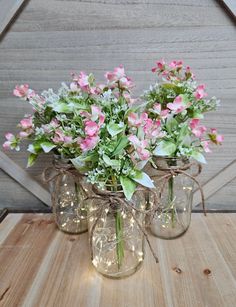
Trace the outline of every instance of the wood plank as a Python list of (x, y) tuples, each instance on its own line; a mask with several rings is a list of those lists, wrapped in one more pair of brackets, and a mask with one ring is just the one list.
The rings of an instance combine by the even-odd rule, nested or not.
[[(55, 226), (50, 216), (42, 216), (38, 215), (37, 218), (25, 215), (10, 233), (8, 239), (3, 242), (0, 249), (1, 281), (0, 289), (1, 306), (12, 306), (21, 305), (26, 289), (31, 286), (31, 280), (35, 275), (40, 265), (42, 259), (53, 239), (55, 235)], [(20, 271), (17, 267), (21, 267)]]
[[(205, 199), (209, 198), (211, 196), (234, 179), (236, 176), (236, 160), (232, 162), (226, 167), (202, 186), (204, 194)], [(194, 192), (193, 201), (193, 208), (201, 202), (201, 196), (198, 190)]]
[(2, 222), (7, 215), (8, 214), (8, 210), (5, 208), (1, 209), (0, 210), (0, 224)]
[(220, 0), (220, 2), (224, 5), (234, 18), (236, 22), (236, 4), (235, 0)]
[(209, 214), (206, 218), (201, 214), (193, 214), (191, 226), (185, 235), (175, 240), (161, 240), (154, 237), (150, 237), (153, 247), (157, 250), (160, 262), (156, 264), (149, 250), (147, 248), (145, 260), (142, 268), (131, 277), (121, 280), (113, 280), (103, 277), (97, 273), (91, 265), (86, 233), (78, 236), (64, 234), (56, 229), (50, 215), (25, 214), (18, 220), (18, 215), (10, 213), (0, 226), (1, 230), (5, 234), (0, 246), (0, 290), (1, 306), (71, 306), (95, 306), (147, 306), (154, 307), (158, 306), (195, 307), (203, 306), (226, 307), (234, 306), (236, 299), (236, 247), (234, 243), (236, 234), (236, 214)]
[[(206, 4), (200, 1), (192, 2), (191, 5), (185, 1), (179, 1), (171, 5), (166, 1), (137, 1), (128, 2), (122, 1), (91, 1), (70, 1), (69, 6), (67, 1), (45, 0), (38, 1), (36, 0), (31, 0), (27, 8), (23, 11), (19, 20), (17, 26), (13, 26), (11, 30), (18, 32), (29, 31), (29, 25), (31, 25), (30, 30), (34, 32), (55, 30), (56, 31), (63, 31), (74, 30), (72, 31), (107, 29), (130, 29), (157, 28), (166, 26), (170, 27), (203, 26), (230, 25), (231, 21), (221, 8), (214, 5), (213, 1), (205, 1)], [(200, 10), (201, 14), (196, 14), (196, 10)], [(55, 24), (55, 18), (57, 21)]]
[(8, 215), (3, 221), (0, 225), (0, 244), (2, 244), (6, 238), (7, 238), (10, 233), (18, 223), (21, 219), (23, 215), (21, 214), (15, 214), (13, 215)]
[(24, 2), (26, 0), (1, 0), (0, 5), (0, 38), (1, 36), (1, 35), (12, 20)]
[(9, 175), (22, 185), (25, 188), (38, 198), (43, 202), (49, 206), (51, 205), (51, 200), (50, 193), (45, 189), (37, 182), (25, 171), (20, 167), (12, 160), (5, 154), (1, 151), (0, 152), (0, 168)]

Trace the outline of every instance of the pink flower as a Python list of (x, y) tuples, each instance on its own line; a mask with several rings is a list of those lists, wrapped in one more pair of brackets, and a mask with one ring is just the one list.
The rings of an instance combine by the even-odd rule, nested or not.
[(78, 83), (80, 87), (83, 91), (88, 92), (89, 90), (89, 76), (84, 73), (85, 72), (80, 72), (78, 80)]
[(99, 125), (95, 122), (91, 121), (87, 121), (85, 124), (85, 131), (86, 135), (91, 137), (97, 135), (99, 131)]
[(55, 129), (55, 134), (52, 140), (53, 140), (54, 143), (62, 143), (64, 142), (64, 138), (65, 136), (63, 131), (58, 129), (56, 131)]
[(135, 103), (135, 101), (136, 103), (138, 99), (131, 98), (131, 97), (130, 93), (126, 93), (128, 92), (124, 93), (123, 94), (123, 95), (128, 104), (131, 105)]
[(134, 127), (138, 127), (142, 125), (146, 125), (145, 124), (148, 118), (148, 114), (144, 112), (140, 115), (140, 116), (139, 118), (138, 114), (131, 112), (128, 116), (128, 123), (129, 125)]
[(65, 134), (62, 130), (58, 129), (56, 129), (55, 132), (54, 137), (52, 139), (53, 142), (57, 144), (58, 143), (68, 144), (72, 143), (73, 139), (72, 136), (69, 136), (65, 135)]
[(181, 61), (172, 61), (169, 65), (169, 67), (175, 69), (182, 68), (183, 62)]
[(25, 85), (16, 85), (14, 90), (13, 91), (13, 95), (17, 97), (28, 99), (33, 97), (35, 96), (35, 92), (33, 90), (29, 89), (29, 85), (27, 84), (23, 84)]
[(132, 114), (131, 112), (128, 116), (128, 124), (131, 126), (137, 127), (141, 124), (140, 120), (138, 116), (138, 114), (132, 112)]
[(149, 118), (149, 120), (148, 118), (144, 127), (145, 136), (149, 139), (157, 138), (160, 134), (160, 128), (161, 122), (160, 120), (156, 121), (153, 121), (153, 120)]
[(51, 127), (55, 128), (59, 126), (59, 121), (55, 118), (53, 118), (50, 123), (49, 123)]
[(93, 136), (91, 137), (89, 136), (82, 140), (81, 144), (80, 142), (80, 147), (82, 151), (83, 152), (84, 152), (94, 149), (97, 144), (99, 140), (99, 137), (97, 136)]
[(132, 81), (129, 77), (126, 76), (124, 68), (121, 64), (119, 67), (114, 68), (114, 71), (112, 72), (106, 72), (105, 77), (112, 88), (115, 88), (116, 86), (120, 86), (119, 87), (127, 90), (131, 89), (134, 85)]
[(91, 94), (95, 94), (96, 92), (96, 87), (93, 87), (91, 83), (92, 83), (91, 77), (94, 77), (91, 75), (87, 75), (85, 72), (81, 71), (79, 75), (72, 73), (73, 82), (71, 83), (70, 87), (72, 91), (78, 91), (79, 89), (79, 88), (84, 92)]
[(64, 136), (64, 144), (70, 144), (74, 141), (73, 140), (72, 136)]
[(167, 107), (171, 110), (176, 114), (180, 113), (186, 109), (187, 107), (188, 106), (183, 103), (183, 100), (181, 96), (177, 96), (173, 102), (174, 103), (169, 103), (168, 102)]
[(92, 105), (91, 108), (91, 113), (90, 113), (86, 111), (82, 111), (80, 114), (80, 115), (85, 117), (87, 122), (87, 120), (90, 120), (95, 121), (99, 120), (98, 124), (100, 128), (102, 126), (105, 120), (105, 115), (101, 112), (101, 108), (95, 105)]
[(21, 139), (26, 138), (32, 133), (32, 130), (28, 131), (21, 131), (19, 132), (19, 136)]
[(191, 129), (195, 129), (199, 124), (200, 120), (199, 119), (195, 119), (195, 118), (191, 120), (190, 123), (190, 127)]
[(161, 111), (160, 116), (164, 119), (168, 117), (169, 111), (170, 110), (166, 109)]
[(72, 82), (70, 85), (70, 87), (71, 91), (75, 92), (79, 90), (78, 84), (76, 82)]
[(191, 73), (191, 69), (190, 66), (187, 66), (186, 69), (186, 73)]
[(126, 89), (124, 88), (129, 89), (130, 89), (134, 87), (134, 84), (132, 80), (130, 79), (132, 78), (126, 77), (122, 77), (119, 81), (119, 83), (120, 87)]
[(8, 140), (3, 143), (3, 147), (5, 150), (16, 149), (17, 151), (19, 150), (19, 146), (18, 146), (16, 137), (11, 133), (9, 132), (5, 134), (5, 138)]
[(201, 146), (202, 145), (205, 152), (208, 153), (212, 152), (209, 147), (209, 143), (211, 142), (205, 140), (201, 142)]
[(150, 156), (150, 153), (146, 148), (148, 144), (147, 140), (143, 140), (141, 141), (134, 135), (130, 135), (128, 138), (129, 140), (133, 145), (136, 151), (138, 158), (143, 161), (146, 160), (148, 160)]
[(91, 120), (93, 121), (97, 121), (95, 120), (99, 119), (99, 123), (98, 123), (100, 127), (104, 122), (105, 120), (105, 115), (102, 113), (101, 108), (95, 105), (92, 105), (91, 108), (91, 112), (92, 112), (91, 116)]
[(114, 71), (112, 72), (106, 72), (105, 77), (109, 82), (115, 82), (124, 77), (125, 77), (125, 73), (123, 65), (119, 65), (121, 66), (114, 68)]
[(22, 119), (20, 122), (20, 124), (21, 128), (25, 130), (27, 129), (31, 129), (33, 125), (32, 118), (32, 116), (30, 116), (30, 117)]
[(221, 144), (224, 140), (224, 136), (217, 133), (217, 130), (215, 128), (211, 128), (213, 129), (210, 129), (210, 133), (208, 134), (212, 142), (218, 145), (219, 144)]
[(203, 134), (207, 131), (207, 128), (204, 126), (199, 126), (197, 127), (193, 129), (192, 128), (192, 132), (196, 137), (201, 138)]
[(190, 121), (190, 125), (189, 125), (191, 129), (193, 134), (197, 137), (199, 138), (203, 136), (202, 135), (206, 132), (207, 128), (204, 126), (199, 126), (199, 124), (200, 120), (198, 119), (193, 119)]
[(195, 98), (198, 100), (199, 100), (207, 96), (207, 93), (203, 90), (205, 90), (205, 85), (203, 84), (204, 85), (199, 85), (197, 88), (195, 93), (194, 94)]
[(167, 118), (169, 111), (168, 109), (162, 110), (161, 109), (161, 104), (159, 103), (155, 103), (153, 106), (153, 108), (154, 112), (161, 116), (163, 119)]
[(161, 60), (156, 62), (156, 64), (157, 66), (152, 68), (152, 72), (156, 72), (157, 70), (162, 71), (165, 69), (165, 64), (166, 64), (164, 60), (163, 59)]

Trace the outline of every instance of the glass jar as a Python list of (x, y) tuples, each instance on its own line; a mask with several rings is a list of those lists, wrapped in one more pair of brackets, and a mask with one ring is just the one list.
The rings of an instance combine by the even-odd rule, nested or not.
[[(91, 200), (88, 205), (88, 212), (89, 216), (88, 221), (92, 262), (97, 271), (106, 277), (115, 278), (121, 278), (126, 277), (136, 272), (141, 265), (144, 259), (144, 236), (140, 226), (144, 228), (145, 214), (145, 200), (143, 192), (139, 191), (135, 192), (128, 206), (124, 206), (117, 198), (125, 199), (122, 191), (118, 192), (110, 192), (106, 190), (107, 196)], [(131, 205), (141, 211), (138, 211), (129, 207)]]
[(152, 173), (155, 186), (159, 195), (159, 203), (151, 222), (150, 229), (153, 235), (165, 239), (172, 239), (180, 236), (186, 232), (190, 224), (192, 207), (194, 181), (186, 175), (173, 173), (177, 169), (181, 169), (185, 172), (191, 175), (189, 165), (189, 160), (185, 158), (168, 158), (158, 157), (153, 161), (156, 165), (156, 170)]
[[(56, 223), (59, 229), (64, 232), (74, 234), (79, 234), (84, 232), (88, 230), (87, 215), (87, 211), (85, 207), (84, 201), (87, 196), (86, 194), (87, 186), (84, 181), (86, 181), (73, 175), (70, 171), (66, 171), (61, 173), (53, 180), (50, 188), (52, 199), (52, 208)], [(54, 159), (54, 164), (57, 169), (69, 166), (70, 161), (67, 159), (62, 159), (57, 156)], [(70, 170), (73, 169), (72, 164)], [(76, 169), (72, 170), (76, 173)]]

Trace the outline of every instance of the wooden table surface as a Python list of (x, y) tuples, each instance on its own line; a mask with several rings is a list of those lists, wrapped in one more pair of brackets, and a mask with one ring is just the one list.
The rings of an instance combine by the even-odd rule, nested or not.
[(201, 214), (197, 213), (193, 215), (191, 226), (187, 233), (179, 239), (168, 241), (160, 240), (150, 236), (152, 244), (158, 254), (160, 263), (156, 264), (147, 247), (145, 262), (141, 269), (134, 275), (122, 280), (113, 280), (100, 276), (91, 265), (87, 241), (87, 233), (76, 236), (65, 234), (57, 230), (50, 214), (9, 214), (0, 225), (0, 306), (14, 307), (19, 306), (43, 306), (84, 307), (102, 306), (106, 307), (125, 306), (130, 307), (195, 306), (199, 307), (204, 306), (214, 307), (221, 306), (236, 306), (236, 214), (223, 214), (213, 213), (205, 217)]

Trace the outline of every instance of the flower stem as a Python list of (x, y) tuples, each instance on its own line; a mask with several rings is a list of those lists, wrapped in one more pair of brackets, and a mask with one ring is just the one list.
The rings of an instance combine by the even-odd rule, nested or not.
[(174, 228), (175, 218), (174, 200), (174, 189), (173, 191), (174, 185), (174, 177), (171, 177), (168, 182), (168, 201), (170, 205), (171, 203), (171, 220), (172, 228)]
[[(116, 208), (115, 217), (115, 221), (116, 239), (116, 248), (117, 260), (118, 270), (120, 270), (124, 256), (124, 251), (123, 232), (123, 222), (122, 218), (121, 213), (119, 210), (119, 208)], [(112, 176), (113, 188), (114, 191), (117, 191), (117, 182), (115, 176)]]

